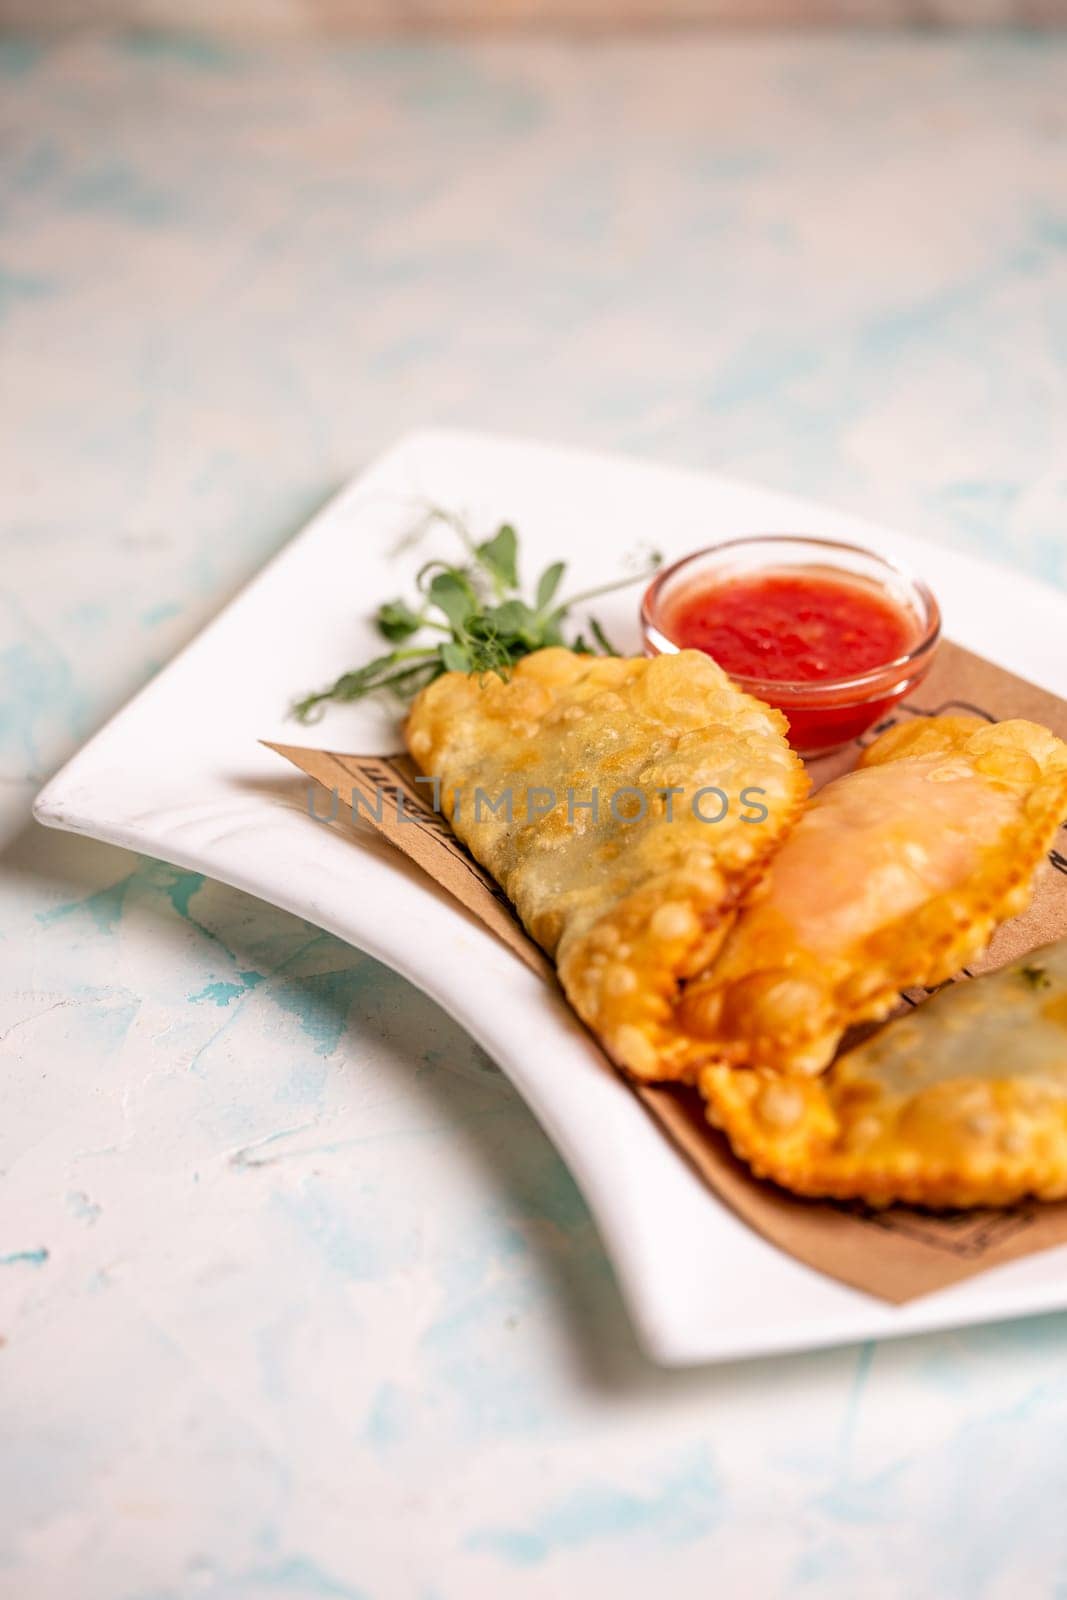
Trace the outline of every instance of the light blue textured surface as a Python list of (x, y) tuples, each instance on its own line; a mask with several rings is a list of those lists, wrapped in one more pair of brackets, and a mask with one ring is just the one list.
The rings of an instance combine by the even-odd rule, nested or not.
[(1058, 1318), (691, 1375), (655, 1373), (637, 1353), (587, 1213), (561, 1163), (485, 1056), (405, 983), (315, 929), (205, 880), (28, 824), (31, 793), (369, 455), (415, 424), (467, 424), (646, 453), (811, 494), (1067, 583), (1067, 42), (1021, 38), (297, 46), (284, 50), (141, 36), (0, 47), (0, 357), (4, 567), (0, 582), (0, 819), (3, 823), (0, 1167), (1, 1587), (34, 1600), (428, 1600), (597, 1594), (1050, 1597), (1067, 1593), (1065, 1320)]

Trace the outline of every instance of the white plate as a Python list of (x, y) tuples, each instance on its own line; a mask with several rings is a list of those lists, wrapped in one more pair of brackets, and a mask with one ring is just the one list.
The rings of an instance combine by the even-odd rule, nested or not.
[[(887, 1336), (1067, 1307), (1067, 1250), (1027, 1258), (901, 1308), (893, 1308), (798, 1264), (758, 1237), (710, 1195), (623, 1085), (605, 1073), (572, 1017), (496, 940), (372, 834), (363, 844), (308, 817), (303, 782), (259, 738), (361, 751), (396, 749), (396, 724), (382, 706), (339, 707), (305, 733), (284, 715), (291, 696), (364, 659), (377, 643), (365, 619), (378, 601), (407, 590), (418, 562), (450, 543), (440, 528), (413, 549), (395, 549), (423, 501), (463, 512), (478, 532), (510, 519), (518, 526), (527, 580), (552, 558), (568, 556), (572, 587), (614, 574), (634, 547), (653, 544), (670, 557), (723, 537), (770, 531), (806, 531), (855, 540), (917, 567), (939, 592), (951, 636), (1055, 691), (1063, 692), (1067, 599), (1035, 582), (942, 548), (743, 484), (647, 465), (479, 436), (433, 432), (408, 437), (334, 500), (203, 633), (45, 787), (34, 808), (40, 822), (110, 841), (213, 876), (309, 919), (392, 966), (437, 1000), (482, 1044), (514, 1082), (570, 1165), (595, 1216), (644, 1346), (660, 1363), (687, 1364)], [(636, 590), (595, 607), (622, 647), (637, 650)]]

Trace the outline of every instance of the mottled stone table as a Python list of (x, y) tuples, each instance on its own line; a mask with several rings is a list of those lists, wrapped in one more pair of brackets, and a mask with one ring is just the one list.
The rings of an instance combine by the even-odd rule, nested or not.
[(637, 452), (746, 476), (834, 501), (1063, 583), (1067, 568), (1067, 43), (1018, 38), (690, 39), (242, 48), (183, 37), (85, 37), (43, 48), (13, 41), (0, 50), (0, 349), (3, 552), (0, 724), (3, 913), (0, 1237), (3, 1589), (18, 1600), (354, 1600), (470, 1600), (485, 1596), (1053, 1596), (1067, 1585), (1067, 1322), (1060, 1318), (691, 1374), (656, 1372), (637, 1351), (586, 1209), (552, 1149), (496, 1069), (442, 1014), (397, 978), (313, 928), (197, 877), (32, 826), (28, 804), (41, 780), (193, 633), (338, 484), (399, 432), (422, 423), (460, 423)]

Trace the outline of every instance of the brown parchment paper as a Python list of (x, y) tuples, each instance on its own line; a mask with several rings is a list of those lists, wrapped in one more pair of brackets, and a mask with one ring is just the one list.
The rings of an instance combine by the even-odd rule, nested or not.
[[(1067, 1242), (1067, 1202), (1026, 1204), (1010, 1209), (933, 1214), (897, 1206), (878, 1212), (856, 1204), (804, 1200), (757, 1179), (733, 1155), (724, 1137), (707, 1124), (698, 1092), (681, 1086), (639, 1084), (624, 1080), (714, 1193), (765, 1238), (803, 1263), (888, 1302), (903, 1303), (1029, 1253)], [(416, 785), (417, 770), (407, 755), (367, 756), (272, 743), (272, 747), (331, 795), (316, 802), (317, 815), (329, 816), (335, 794), (340, 817), (349, 814), (356, 794), (359, 814), (481, 920), (524, 962), (548, 983), (556, 983), (553, 966), (523, 930), (501, 890), (458, 842), (445, 820), (432, 809), (427, 785)], [(1067, 740), (1067, 702), (946, 641), (922, 687), (860, 742), (809, 767), (816, 787), (854, 765), (859, 749), (892, 723), (915, 717), (967, 711), (993, 721), (1020, 716), (1039, 722)], [(1000, 929), (987, 956), (968, 969), (963, 978), (1002, 965), (1036, 946), (1067, 935), (1067, 831), (1062, 829), (1039, 877), (1030, 911)], [(926, 998), (921, 992), (902, 997), (902, 1009)]]

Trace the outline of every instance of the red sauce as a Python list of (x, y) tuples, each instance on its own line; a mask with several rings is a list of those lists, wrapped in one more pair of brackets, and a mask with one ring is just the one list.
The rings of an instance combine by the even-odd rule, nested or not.
[(779, 682), (816, 682), (859, 675), (906, 653), (916, 634), (913, 619), (876, 588), (847, 579), (821, 575), (774, 572), (725, 580), (680, 596), (670, 614), (669, 635), (680, 646), (705, 650), (730, 674)]
[(766, 682), (760, 697), (787, 710), (792, 743), (804, 753), (855, 737), (899, 696), (891, 695), (883, 702), (873, 702), (862, 694), (807, 709), (789, 694), (778, 700), (771, 686), (776, 683), (812, 683), (862, 675), (903, 655), (918, 641), (915, 619), (873, 584), (823, 572), (779, 571), (729, 578), (683, 592), (670, 608), (665, 628), (676, 645), (707, 651), (730, 675)]

